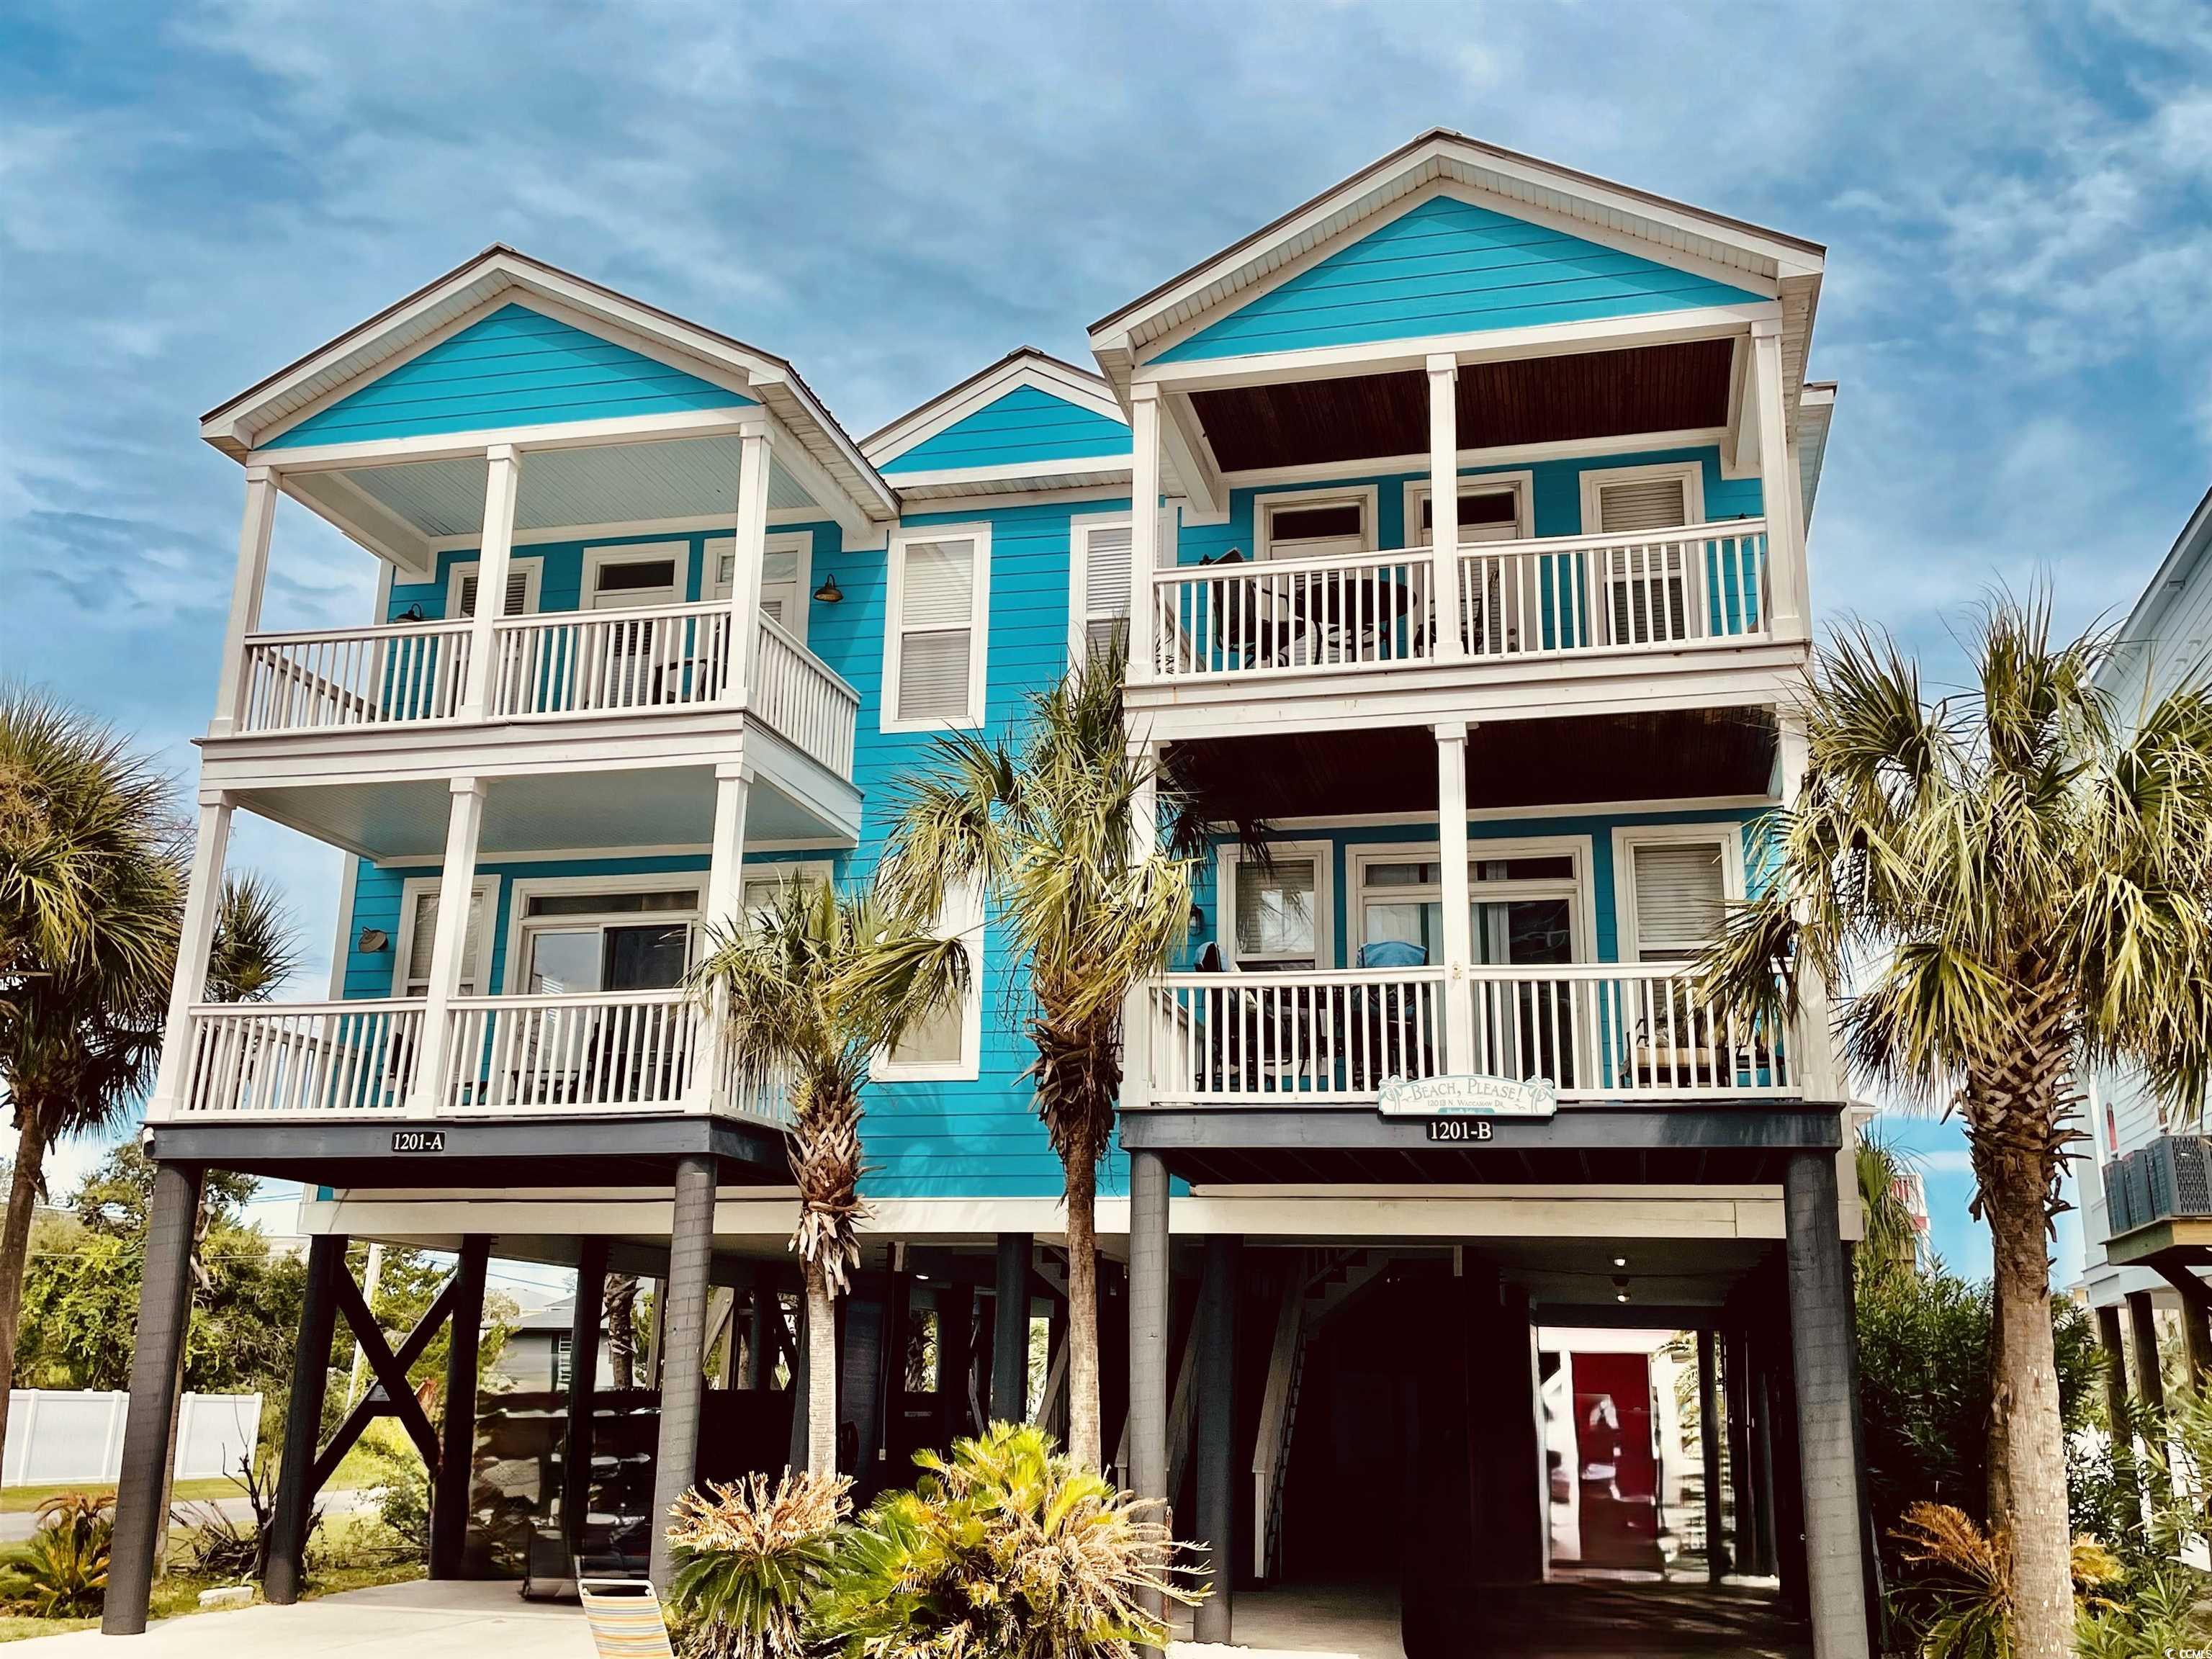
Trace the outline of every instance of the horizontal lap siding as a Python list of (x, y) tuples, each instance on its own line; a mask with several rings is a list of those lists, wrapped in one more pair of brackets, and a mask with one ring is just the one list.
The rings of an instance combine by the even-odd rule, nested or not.
[(1032, 387), (1018, 387), (881, 465), (885, 475), (947, 469), (999, 466), (1028, 462), (1127, 455), (1131, 450), (1129, 430), (1124, 424)]
[(1559, 323), (1755, 301), (1759, 296), (1724, 283), (1449, 198), (1436, 198), (1403, 215), (1160, 354), (1159, 361), (1188, 361)]
[(522, 307), (510, 304), (308, 417), (263, 446), (281, 448), (546, 423), (736, 407), (750, 398)]
[[(1596, 529), (1582, 524), (1581, 483), (1585, 473), (1670, 462), (1696, 462), (1700, 469), (1705, 515), (1710, 521), (1761, 514), (1761, 486), (1759, 478), (1728, 479), (1722, 477), (1718, 447), (1706, 447), (1547, 461), (1525, 466), (1462, 468), (1460, 477), (1470, 481), (1491, 475), (1526, 472), (1532, 475), (1534, 533), (1540, 538), (1572, 536)], [(1222, 524), (1181, 527), (1176, 554), (1187, 564), (1237, 549), (1248, 559), (1255, 556), (1255, 501), (1271, 494), (1346, 486), (1373, 486), (1376, 491), (1376, 546), (1395, 550), (1407, 545), (1403, 489), (1409, 483), (1426, 483), (1426, 472), (1358, 477), (1281, 486), (1279, 489), (1239, 489), (1232, 491), (1228, 515)]]

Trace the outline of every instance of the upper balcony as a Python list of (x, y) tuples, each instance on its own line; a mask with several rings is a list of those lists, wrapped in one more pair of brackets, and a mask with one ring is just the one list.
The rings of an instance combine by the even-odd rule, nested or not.
[(1832, 393), (1803, 376), (1824, 256), (1816, 246), (1440, 132), (1430, 134), (1093, 326), (1091, 343), (1131, 410), (1133, 495), (1164, 495), (1177, 510), (1133, 525), (1130, 708), (1157, 740), (1212, 739), (1266, 726), (1312, 732), (1477, 720), (1774, 705), (1808, 653), (1805, 536)]
[[(246, 465), (246, 504), (216, 708), (204, 748), (202, 785), (250, 809), (374, 858), (421, 856), (438, 851), (447, 783), (456, 778), (498, 779), (485, 852), (706, 842), (719, 767), (754, 777), (756, 836), (849, 843), (860, 824), (852, 769), (859, 694), (806, 646), (811, 550), (878, 544), (897, 513), (892, 493), (784, 363), (507, 251), (496, 248), (205, 417), (204, 435)], [(278, 497), (295, 501), (384, 562), (377, 620), (356, 628), (272, 632), (260, 623)], [(622, 773), (620, 793), (592, 779)]]

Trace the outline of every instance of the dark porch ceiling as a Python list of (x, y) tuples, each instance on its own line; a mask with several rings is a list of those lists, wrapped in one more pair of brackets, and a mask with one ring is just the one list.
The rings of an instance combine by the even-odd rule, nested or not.
[[(1475, 809), (1765, 794), (1771, 784), (1777, 726), (1771, 710), (1748, 708), (1685, 710), (1482, 723), (1469, 731), (1467, 757), (1468, 805)], [(1206, 810), (1219, 821), (1435, 811), (1438, 803), (1436, 741), (1428, 726), (1407, 726), (1350, 732), (1269, 732), (1176, 744), (1194, 775), (1206, 781)]]
[[(1457, 438), (1462, 449), (1473, 449), (1722, 427), (1727, 422), (1733, 341), (1718, 339), (1461, 366), (1457, 383)], [(1424, 374), (1409, 371), (1197, 392), (1191, 398), (1221, 468), (1230, 471), (1426, 453), (1429, 447), (1428, 394)]]

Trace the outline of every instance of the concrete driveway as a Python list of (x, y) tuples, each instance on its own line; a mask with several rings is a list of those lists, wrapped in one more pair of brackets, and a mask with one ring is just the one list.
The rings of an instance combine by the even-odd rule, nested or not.
[(140, 1638), (105, 1639), (94, 1631), (40, 1638), (6, 1645), (8, 1659), (100, 1652), (130, 1659), (290, 1659), (290, 1656), (384, 1655), (428, 1659), (593, 1659), (594, 1648), (580, 1613), (574, 1605), (524, 1602), (513, 1583), (410, 1582), (354, 1591), (283, 1607), (263, 1606), (207, 1613), (158, 1622)]

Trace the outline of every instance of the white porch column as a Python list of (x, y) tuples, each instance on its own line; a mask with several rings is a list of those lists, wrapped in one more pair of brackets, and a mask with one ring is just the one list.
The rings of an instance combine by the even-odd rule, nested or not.
[(1157, 663), (1154, 577), (1159, 564), (1159, 503), (1161, 467), (1158, 387), (1141, 381), (1131, 386), (1132, 440), (1131, 524), (1132, 529), (1127, 683), (1145, 684), (1154, 678)]
[(210, 791), (200, 796), (195, 845), (157, 1078), (147, 1117), (161, 1121), (179, 1111), (189, 1088), (191, 1063), (191, 1008), (204, 1000), (210, 957), (221, 908), (228, 837), (234, 806), (229, 794)]
[[(714, 949), (716, 932), (732, 933), (741, 925), (743, 905), (743, 849), (750, 775), (741, 762), (717, 765), (715, 802), (703, 919), (706, 927), (702, 949)], [(693, 1078), (685, 1096), (690, 1110), (707, 1111), (728, 1103), (720, 1099), (721, 1073), (720, 1047), (726, 1012), (726, 997), (717, 989), (701, 1022), (695, 1047)]]
[[(440, 878), (428, 992), (416, 1074), (408, 1108), (410, 1115), (434, 1116), (443, 1103), (445, 1074), (452, 1048), (452, 1003), (459, 992), (467, 943), (471, 899), (486, 793), (484, 781), (472, 775), (451, 779), (448, 830)], [(483, 616), (487, 591), (480, 578), (478, 616)], [(489, 961), (478, 963), (479, 974), (488, 974)]]
[(211, 736), (227, 736), (236, 730), (243, 714), (242, 702), (246, 684), (246, 641), (258, 626), (267, 570), (277, 490), (272, 470), (258, 465), (246, 469), (246, 490), (230, 606), (222, 647), (215, 709), (209, 731)]
[[(1149, 1104), (1152, 1073), (1152, 1012), (1155, 986), (1150, 980), (1133, 989), (1124, 1006), (1123, 1075), (1121, 1104), (1123, 1109)], [(1158, 744), (1133, 738), (1129, 741), (1130, 763), (1143, 772), (1132, 796), (1130, 856), (1133, 866), (1152, 856), (1158, 848), (1159, 833), (1157, 771), (1161, 756)]]
[[(1841, 1083), (1832, 1029), (1829, 988), (1818, 974), (1801, 963), (1799, 978), (1801, 1011), (1792, 1038), (1797, 1057), (1796, 1081), (1808, 1100), (1834, 1100), (1841, 1097)], [(1795, 807), (1809, 760), (1808, 737), (1802, 717), (1785, 710), (1779, 711), (1778, 797), (1784, 808)], [(1856, 1194), (1856, 1182), (1844, 1187), (1847, 1193)], [(1798, 914), (1802, 921), (1806, 911), (1800, 902)]]
[(495, 665), (495, 625), (502, 615), (509, 569), (520, 467), (520, 453), (511, 445), (492, 445), (488, 450), (488, 472), (475, 605), (471, 631), (468, 665), (459, 717), (464, 720), (485, 720)]
[[(740, 706), (748, 700), (757, 652), (761, 580), (765, 555), (772, 455), (765, 423), (741, 428), (739, 475), (735, 513), (729, 664), (722, 700)], [(798, 603), (807, 604), (807, 595), (801, 593)]]
[(1794, 471), (1796, 452), (1788, 430), (1779, 323), (1765, 320), (1752, 325), (1752, 378), (1757, 398), (1763, 510), (1768, 527), (1769, 604), (1774, 635), (1781, 639), (1808, 638), (1808, 574)]
[(1444, 989), (1446, 1051), (1443, 1068), (1447, 1073), (1462, 1073), (1472, 1068), (1474, 1052), (1474, 991), (1467, 972), (1474, 954), (1468, 854), (1466, 758), (1467, 725), (1458, 721), (1438, 723), (1434, 729), (1437, 744), (1439, 858), (1441, 868), (1443, 945), (1448, 975)]
[[(1431, 575), (1433, 651), (1437, 659), (1449, 661), (1466, 657), (1466, 641), (1461, 628), (1457, 571), (1459, 544), (1457, 514), (1456, 359), (1446, 353), (1427, 358), (1431, 446)], [(1418, 526), (1407, 526), (1406, 540), (1410, 545), (1418, 532)]]

